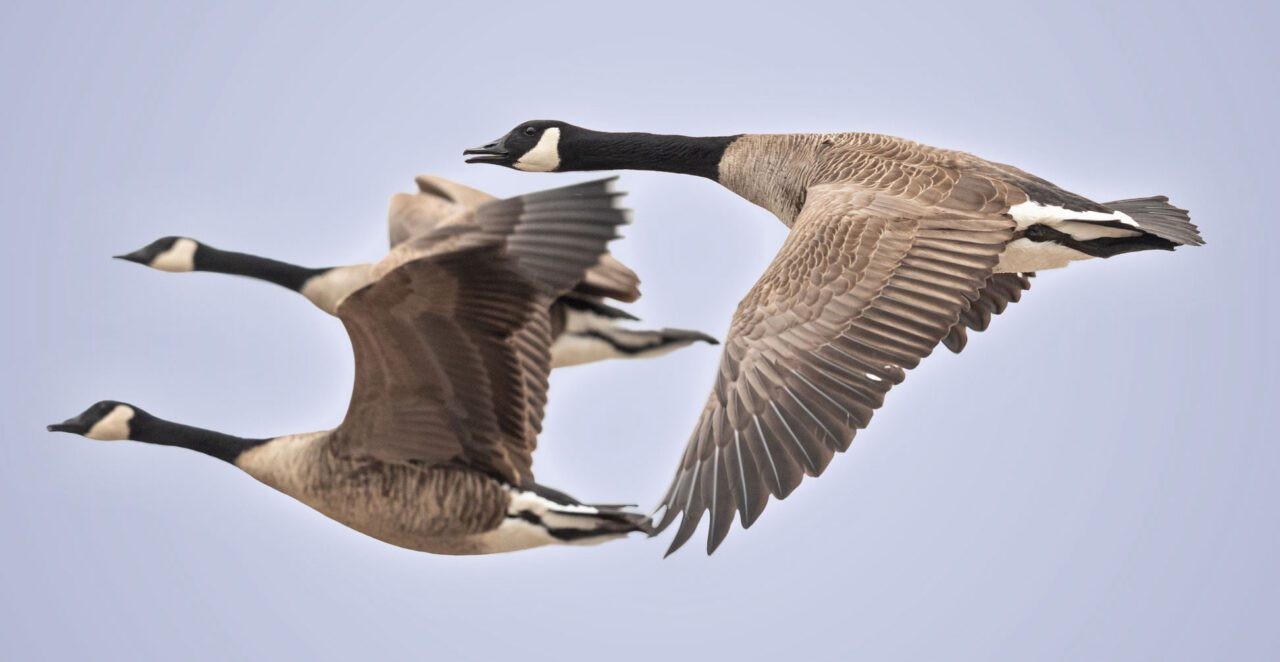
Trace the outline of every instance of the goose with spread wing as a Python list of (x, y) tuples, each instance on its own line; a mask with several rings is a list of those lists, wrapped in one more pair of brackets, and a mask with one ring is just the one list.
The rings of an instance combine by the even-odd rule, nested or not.
[(1203, 244), (1188, 215), (1162, 196), (1098, 203), (1016, 168), (968, 154), (887, 136), (864, 133), (736, 135), (712, 137), (600, 132), (549, 119), (522, 123), (500, 139), (465, 151), (469, 162), (501, 165), (523, 171), (550, 172), (628, 169), (661, 171), (706, 177), (775, 214), (791, 231), (775, 258), (736, 310), (711, 394), (683, 454), (676, 476), (662, 502), (659, 531), (681, 519), (669, 552), (682, 546), (709, 513), (708, 554), (726, 538), (736, 512), (744, 528), (760, 517), (770, 497), (785, 498), (807, 476), (818, 476), (868, 423), (888, 391), (940, 343), (960, 352), (970, 330), (981, 331), (1028, 287), (1034, 272), (1062, 267), (1073, 261)]

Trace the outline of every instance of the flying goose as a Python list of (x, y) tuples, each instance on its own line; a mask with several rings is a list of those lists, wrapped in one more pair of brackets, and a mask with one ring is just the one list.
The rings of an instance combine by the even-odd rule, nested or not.
[(232, 463), (255, 478), (343, 524), (388, 543), (415, 550), (447, 554), (478, 554), (511, 551), (549, 544), (592, 544), (651, 529), (648, 518), (614, 506), (589, 506), (534, 482), (531, 461), (545, 402), (551, 340), (548, 310), (551, 299), (570, 289), (598, 259), (625, 219), (607, 179), (486, 204), (477, 210), (473, 223), (443, 227), (407, 242), (370, 269), (371, 279), (335, 307), (350, 336), (355, 356), (355, 385), (345, 420), (334, 430), (261, 439), (247, 439), (165, 421), (131, 404), (101, 401), (76, 417), (48, 428), (101, 440), (131, 440), (189, 448)]
[[(552, 304), (552, 368), (558, 368), (616, 358), (655, 358), (698, 342), (719, 344), (713, 337), (697, 331), (680, 329), (635, 330), (621, 325), (638, 318), (603, 301), (605, 297), (629, 303), (639, 299), (639, 280), (635, 273), (607, 253), (587, 271), (584, 278)], [(322, 268), (310, 268), (243, 253), (221, 250), (187, 237), (164, 237), (119, 258), (168, 272), (206, 271), (244, 276), (276, 284), (299, 293), (332, 316), (345, 296), (370, 281), (372, 264)], [(420, 193), (393, 195), (388, 216), (389, 234), (392, 248), (443, 225), (474, 223), (477, 208), (498, 198), (440, 177), (421, 175), (416, 178)]]
[(955, 352), (963, 348), (967, 329), (979, 331), (1029, 287), (1031, 274), (1082, 259), (1203, 243), (1187, 212), (1170, 205), (1165, 196), (1097, 203), (1010, 166), (889, 136), (853, 133), (697, 137), (592, 131), (554, 120), (522, 123), (501, 139), (465, 152), (470, 163), (491, 163), (526, 171), (653, 170), (706, 177), (775, 214), (791, 231), (774, 260), (736, 310), (711, 396), (693, 431), (674, 480), (660, 506), (659, 532), (683, 514), (669, 554), (689, 540), (705, 512), (709, 515), (708, 554), (726, 537), (736, 510), (745, 529), (760, 516), (770, 496), (785, 498), (807, 476), (819, 476), (835, 454), (848, 448), (856, 431), (866, 427), (887, 392), (942, 341)]

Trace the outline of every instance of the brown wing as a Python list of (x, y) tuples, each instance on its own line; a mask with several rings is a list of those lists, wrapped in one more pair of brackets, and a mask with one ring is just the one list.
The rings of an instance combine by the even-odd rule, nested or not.
[(683, 514), (669, 553), (688, 541), (705, 512), (711, 512), (708, 554), (725, 538), (736, 509), (745, 528), (759, 517), (770, 495), (784, 499), (806, 475), (819, 476), (835, 453), (847, 449), (857, 429), (864, 428), (890, 388), (904, 379), (904, 371), (917, 365), (947, 333), (987, 279), (1012, 233), (1013, 222), (999, 215), (940, 210), (897, 198), (843, 186), (813, 187), (779, 254), (736, 310), (713, 391), (689, 441), (674, 480), (660, 508), (666, 511), (658, 527), (662, 531)]
[(356, 380), (347, 417), (335, 432), (336, 443), (346, 452), (392, 462), (465, 463), (519, 485), (531, 480), (531, 457), (544, 408), (551, 338), (548, 311), (551, 299), (570, 288), (599, 257), (627, 216), (615, 206), (617, 196), (605, 180), (489, 203), (477, 211), (474, 225), (441, 228), (394, 251), (376, 268), (378, 280), (348, 297), (337, 310), (351, 337), (356, 358)]
[(1023, 292), (1031, 287), (1030, 279), (1036, 275), (1033, 271), (1026, 273), (1000, 273), (992, 274), (978, 294), (978, 298), (963, 312), (942, 341), (945, 346), (954, 353), (960, 353), (967, 343), (967, 328), (980, 332), (987, 329), (993, 316), (1003, 313), (1009, 304), (1018, 302)]
[[(412, 238), (424, 235), (444, 223), (457, 222), (470, 222), (473, 213), (482, 205), (497, 200), (491, 195), (441, 177), (430, 175), (418, 175), (415, 179), (419, 192), (415, 194), (401, 193), (391, 196), (388, 213), (388, 228), (391, 247), (395, 247)], [(625, 302), (635, 302), (640, 296), (639, 279), (635, 272), (607, 253), (585, 273), (584, 277), (572, 290), (581, 295), (606, 297)]]

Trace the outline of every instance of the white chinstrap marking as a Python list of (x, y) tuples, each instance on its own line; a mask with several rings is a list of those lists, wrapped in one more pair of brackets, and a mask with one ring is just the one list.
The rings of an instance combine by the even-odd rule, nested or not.
[(190, 272), (194, 270), (194, 256), (199, 244), (194, 240), (187, 238), (178, 238), (172, 246), (152, 259), (148, 266), (158, 270), (175, 273)]
[(513, 165), (515, 169), (531, 172), (552, 172), (560, 165), (560, 159), (558, 151), (558, 144), (560, 136), (560, 129), (553, 127), (545, 130), (534, 148), (530, 150), (518, 159)]
[(130, 435), (129, 421), (136, 415), (134, 409), (126, 405), (117, 405), (104, 417), (97, 422), (83, 435), (90, 439), (107, 441), (128, 439)]
[(1117, 221), (1129, 226), (1138, 227), (1137, 223), (1127, 214), (1117, 211), (1113, 213), (1085, 211), (1072, 211), (1060, 206), (1042, 204), (1030, 200), (1010, 207), (1008, 211), (1020, 230), (1034, 224), (1043, 224), (1054, 225), (1063, 221), (1092, 221), (1096, 222)]

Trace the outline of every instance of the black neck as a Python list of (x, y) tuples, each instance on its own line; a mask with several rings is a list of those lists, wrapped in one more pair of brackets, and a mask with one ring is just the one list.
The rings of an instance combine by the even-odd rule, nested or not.
[(738, 136), (710, 137), (694, 137), (640, 133), (609, 133), (574, 128), (561, 137), (560, 149), (561, 161), (558, 171), (612, 170), (646, 170), (695, 175), (717, 180), (720, 161), (726, 149)]
[(201, 245), (194, 254), (194, 270), (244, 276), (270, 282), (295, 291), (300, 291), (307, 280), (328, 270), (303, 267), (262, 257), (241, 253), (222, 250)]
[(130, 421), (130, 439), (148, 443), (186, 448), (232, 463), (245, 451), (269, 440), (265, 439), (248, 439), (191, 426), (183, 425), (146, 415), (137, 417)]

